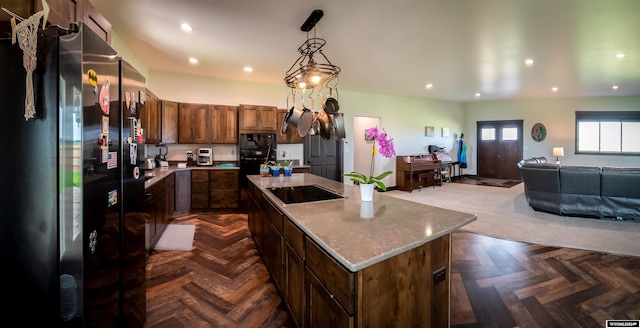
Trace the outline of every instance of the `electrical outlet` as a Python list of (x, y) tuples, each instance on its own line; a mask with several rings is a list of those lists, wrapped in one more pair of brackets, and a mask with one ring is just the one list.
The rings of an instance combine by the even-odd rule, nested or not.
[(441, 282), (446, 280), (446, 267), (443, 267), (437, 270), (432, 273), (433, 279), (433, 284), (434, 286)]

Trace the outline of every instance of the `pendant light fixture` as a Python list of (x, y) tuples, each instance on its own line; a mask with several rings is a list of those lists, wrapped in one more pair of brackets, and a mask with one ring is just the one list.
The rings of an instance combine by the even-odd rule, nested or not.
[[(286, 73), (285, 82), (288, 87), (296, 89), (314, 88), (325, 84), (337, 78), (341, 69), (337, 66), (332, 64), (322, 51), (322, 48), (326, 43), (325, 39), (317, 38), (315, 34), (315, 26), (323, 15), (323, 10), (314, 10), (303, 24), (300, 29), (307, 33), (307, 39), (298, 49), (300, 55), (291, 67)], [(313, 29), (313, 38), (309, 34)]]

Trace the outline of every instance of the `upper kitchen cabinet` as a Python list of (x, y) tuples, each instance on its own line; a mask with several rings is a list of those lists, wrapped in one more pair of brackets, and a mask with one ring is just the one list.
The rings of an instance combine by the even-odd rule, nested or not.
[(273, 106), (249, 105), (241, 104), (239, 108), (239, 127), (240, 133), (276, 133), (278, 127), (277, 118), (277, 107)]
[(303, 143), (303, 138), (299, 134), (297, 128), (293, 126), (288, 126), (287, 130), (285, 134), (281, 134), (281, 125), (288, 111), (287, 109), (278, 109), (277, 116), (278, 127), (277, 138), (277, 144), (290, 144)]
[[(48, 25), (57, 25), (63, 28), (68, 28), (71, 23), (78, 23), (82, 21), (105, 41), (110, 44), (111, 36), (111, 25), (93, 6), (88, 0), (46, 0), (50, 10), (47, 20)], [(2, 0), (2, 7), (6, 8), (22, 18), (26, 18), (43, 9), (42, 0)], [(11, 33), (10, 16), (3, 11), (0, 11), (0, 34), (6, 32)]]
[(156, 144), (161, 142), (161, 116), (159, 105), (159, 100), (157, 96), (147, 89), (145, 102), (140, 113), (140, 117), (145, 136), (145, 144)]
[(108, 43), (111, 44), (111, 32), (112, 26), (96, 8), (87, 0), (50, 0), (50, 2), (58, 2), (62, 3), (71, 2), (82, 2), (83, 10), (82, 20), (83, 20), (85, 24), (99, 36)]
[(238, 106), (212, 105), (210, 107), (211, 120), (212, 128), (211, 143), (228, 144), (236, 144), (238, 141)]
[(201, 144), (210, 143), (209, 130), (210, 130), (209, 109), (209, 105), (201, 104), (179, 103), (178, 108), (178, 137), (179, 143)]
[[(227, 143), (232, 144), (236, 144), (238, 140), (237, 124), (238, 118), (238, 106), (213, 105), (200, 104), (178, 103), (178, 143), (201, 144), (223, 144)], [(162, 120), (166, 120), (165, 116)]]
[(178, 143), (178, 103), (164, 100), (160, 100), (161, 112), (161, 137), (162, 143), (171, 144)]

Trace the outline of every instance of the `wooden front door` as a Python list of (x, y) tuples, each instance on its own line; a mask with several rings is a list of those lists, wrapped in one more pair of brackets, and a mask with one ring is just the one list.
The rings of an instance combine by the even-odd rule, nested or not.
[(514, 120), (512, 121), (483, 121), (477, 122), (478, 158), (478, 177), (519, 180), (520, 176), (517, 167), (517, 163), (522, 159), (523, 145), (523, 133), (522, 128), (523, 124), (523, 120)]
[(342, 140), (335, 139), (333, 136), (328, 140), (323, 139), (318, 135), (308, 135), (304, 137), (304, 164), (310, 166), (310, 173), (337, 181), (342, 181), (343, 166), (342, 151)]

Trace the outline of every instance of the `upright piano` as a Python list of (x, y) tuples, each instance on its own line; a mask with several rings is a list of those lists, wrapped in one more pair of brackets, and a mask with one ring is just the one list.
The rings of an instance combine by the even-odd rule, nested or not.
[[(441, 168), (441, 161), (436, 158), (433, 154), (414, 154), (416, 155), (404, 156), (396, 156), (396, 185), (398, 189), (410, 192), (414, 189), (436, 184), (435, 175)], [(417, 177), (421, 174), (426, 178), (422, 181)]]

